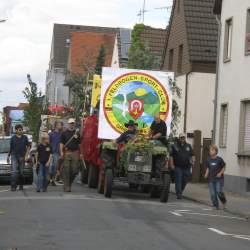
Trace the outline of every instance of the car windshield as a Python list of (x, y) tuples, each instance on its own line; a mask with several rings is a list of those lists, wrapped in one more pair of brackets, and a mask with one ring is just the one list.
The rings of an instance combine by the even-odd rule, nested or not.
[(10, 149), (10, 138), (0, 138), (0, 153), (8, 153)]

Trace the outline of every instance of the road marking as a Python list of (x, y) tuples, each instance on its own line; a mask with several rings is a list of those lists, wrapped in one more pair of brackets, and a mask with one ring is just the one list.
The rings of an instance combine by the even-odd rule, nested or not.
[(179, 213), (170, 211), (170, 213), (176, 216), (182, 217), (180, 216), (183, 216)]
[(217, 229), (213, 228), (208, 228), (209, 230), (214, 232), (220, 235), (226, 236), (227, 234), (228, 236), (228, 234), (221, 231)]
[(5, 190), (0, 190), (0, 193), (7, 192), (11, 190), (9, 189)]
[(232, 216), (221, 215), (215, 214), (200, 213), (196, 212), (189, 212), (189, 210), (177, 210), (173, 211), (170, 211), (170, 213), (172, 213), (174, 215), (178, 216), (182, 216), (182, 214), (195, 215), (205, 216), (210, 217), (216, 217), (220, 218), (233, 219), (246, 221), (246, 219), (244, 218)]
[(212, 211), (214, 209), (210, 208), (204, 208), (201, 210), (208, 211)]
[(213, 228), (208, 228), (209, 230), (214, 232), (220, 235), (225, 236), (230, 236), (234, 238), (248, 240), (250, 241), (250, 235), (243, 235), (229, 234), (217, 229)]

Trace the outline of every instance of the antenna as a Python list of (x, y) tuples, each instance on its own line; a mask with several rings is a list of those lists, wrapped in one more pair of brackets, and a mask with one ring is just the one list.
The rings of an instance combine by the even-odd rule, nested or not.
[(146, 4), (146, 0), (143, 0), (143, 4), (142, 15), (142, 21), (144, 24), (145, 12), (146, 12), (145, 8)]

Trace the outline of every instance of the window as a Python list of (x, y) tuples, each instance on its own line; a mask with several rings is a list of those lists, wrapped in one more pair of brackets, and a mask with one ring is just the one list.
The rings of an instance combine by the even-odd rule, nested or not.
[(233, 19), (231, 18), (226, 21), (225, 27), (225, 31), (224, 48), (224, 62), (226, 62), (230, 60), (231, 58), (232, 42), (232, 35), (233, 23)]
[(246, 30), (246, 38), (245, 51), (246, 55), (250, 55), (250, 9), (247, 10), (247, 15)]
[(173, 64), (174, 54), (174, 50), (172, 49), (170, 50), (169, 51), (169, 68), (168, 66), (169, 70), (173, 70)]
[(221, 105), (220, 122), (220, 126), (219, 143), (220, 147), (226, 147), (227, 140), (227, 136), (228, 120), (228, 106), (227, 104), (223, 104)]
[(239, 145), (239, 149), (240, 153), (245, 152), (249, 152), (249, 156), (250, 154), (250, 100), (246, 100), (248, 101), (242, 101), (241, 104), (240, 124), (240, 133), (239, 140), (240, 138)]
[(178, 55), (178, 62), (177, 71), (178, 73), (182, 73), (182, 69), (183, 59), (183, 45), (181, 45), (179, 46)]

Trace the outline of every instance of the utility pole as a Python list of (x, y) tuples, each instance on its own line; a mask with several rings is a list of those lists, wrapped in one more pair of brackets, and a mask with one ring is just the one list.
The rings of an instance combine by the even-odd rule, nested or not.
[(146, 4), (146, 0), (143, 0), (143, 4), (142, 15), (142, 23), (144, 23), (145, 16), (146, 8), (145, 10)]

